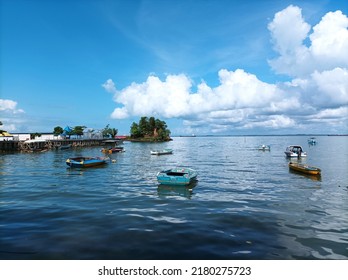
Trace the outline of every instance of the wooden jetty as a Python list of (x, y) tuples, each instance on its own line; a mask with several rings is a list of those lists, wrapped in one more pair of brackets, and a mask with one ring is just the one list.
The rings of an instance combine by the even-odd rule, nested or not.
[(104, 145), (104, 141), (107, 139), (64, 139), (60, 140), (36, 140), (22, 141), (14, 140), (4, 141), (0, 141), (0, 152), (26, 152), (45, 151), (58, 148), (62, 146), (71, 145), (71, 147), (83, 147), (100, 146)]

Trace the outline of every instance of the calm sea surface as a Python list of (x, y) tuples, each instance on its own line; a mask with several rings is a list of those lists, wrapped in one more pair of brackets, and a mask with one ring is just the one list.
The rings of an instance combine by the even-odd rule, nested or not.
[[(27, 154), (22, 153), (0, 154), (0, 259), (348, 259), (348, 137), (325, 136), (317, 137), (318, 144), (310, 147), (305, 136), (258, 137), (175, 137), (174, 141), (159, 144), (139, 143), (124, 143), (125, 153), (110, 155), (117, 161), (102, 167), (82, 170), (66, 168), (65, 159), (74, 156), (101, 156), (100, 147)], [(158, 186), (156, 178), (157, 171), (174, 166), (192, 167), (198, 171), (198, 183), (191, 190), (183, 187)], [(322, 175), (319, 179), (290, 172), (284, 152), (287, 145), (301, 144), (309, 156), (301, 161), (322, 168)], [(173, 148), (173, 155), (151, 156), (150, 149)], [(271, 144), (271, 151), (260, 152), (255, 148), (261, 144)]]

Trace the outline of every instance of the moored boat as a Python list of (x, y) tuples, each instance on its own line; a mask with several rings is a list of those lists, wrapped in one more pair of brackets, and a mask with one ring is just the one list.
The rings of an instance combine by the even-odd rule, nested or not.
[(66, 164), (70, 167), (84, 168), (88, 167), (92, 167), (102, 165), (106, 163), (109, 158), (107, 157), (104, 158), (100, 157), (77, 157), (73, 158), (69, 158), (66, 160)]
[(290, 162), (289, 164), (289, 168), (292, 170), (303, 173), (311, 175), (320, 175), (321, 173), (321, 169), (317, 167), (311, 166), (305, 164)]
[(113, 153), (124, 152), (124, 148), (122, 147), (114, 147), (112, 148), (103, 148), (101, 151), (104, 153), (112, 154)]
[(287, 157), (306, 157), (307, 155), (307, 153), (303, 151), (302, 147), (298, 145), (292, 145), (287, 147), (285, 153)]
[(263, 151), (270, 151), (270, 146), (268, 145), (263, 145), (265, 144), (261, 145), (256, 149)]
[(161, 150), (151, 150), (151, 155), (161, 155), (172, 154), (173, 152), (173, 150), (171, 149), (165, 149)]
[(315, 137), (310, 137), (308, 140), (308, 144), (311, 145), (316, 145), (317, 141)]
[(174, 168), (158, 172), (157, 177), (158, 182), (161, 184), (168, 185), (181, 185), (185, 186), (190, 184), (196, 181), (197, 179), (197, 172), (191, 168), (187, 168), (177, 167), (178, 168)]

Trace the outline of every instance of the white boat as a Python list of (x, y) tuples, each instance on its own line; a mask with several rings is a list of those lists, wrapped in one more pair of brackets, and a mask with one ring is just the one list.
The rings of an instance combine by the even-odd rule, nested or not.
[(308, 144), (311, 145), (316, 145), (317, 142), (315, 137), (310, 137), (308, 140)]
[(303, 151), (302, 147), (298, 145), (291, 145), (287, 147), (285, 153), (287, 157), (306, 157), (307, 155), (307, 153)]
[(172, 154), (173, 152), (173, 150), (171, 149), (164, 149), (162, 150), (153, 150), (151, 151), (151, 155), (161, 155)]
[(270, 146), (268, 145), (263, 145), (265, 144), (261, 145), (258, 147), (258, 150), (265, 151), (270, 151)]

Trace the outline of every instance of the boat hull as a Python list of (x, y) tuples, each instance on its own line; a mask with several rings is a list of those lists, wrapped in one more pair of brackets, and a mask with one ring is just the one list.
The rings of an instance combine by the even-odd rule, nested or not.
[(151, 151), (151, 155), (163, 155), (172, 154), (173, 152), (173, 150), (169, 149), (163, 149), (165, 150), (161, 150)]
[(268, 145), (262, 145), (258, 147), (258, 150), (263, 151), (270, 151), (270, 146)]
[(75, 168), (86, 168), (98, 166), (105, 164), (106, 164), (107, 159), (105, 158), (89, 158), (81, 157), (79, 158), (70, 158), (66, 160), (66, 164), (70, 167)]
[(305, 165), (306, 164), (292, 163), (290, 161), (289, 166), (289, 168), (294, 171), (310, 175), (320, 175), (321, 173), (321, 169), (316, 167)]
[(176, 169), (171, 169), (162, 171), (157, 174), (157, 179), (159, 183), (165, 185), (182, 186), (186, 186), (191, 184), (197, 181), (197, 173), (195, 170), (187, 168), (174, 168)]
[(284, 152), (286, 156), (291, 158), (292, 157), (306, 157), (307, 155), (307, 153), (303, 151), (302, 147), (298, 145), (292, 145), (287, 147), (285, 152)]
[(123, 152), (124, 152), (124, 148), (122, 147), (117, 147), (113, 148), (105, 149), (105, 148), (101, 150), (103, 153), (108, 154)]

